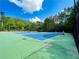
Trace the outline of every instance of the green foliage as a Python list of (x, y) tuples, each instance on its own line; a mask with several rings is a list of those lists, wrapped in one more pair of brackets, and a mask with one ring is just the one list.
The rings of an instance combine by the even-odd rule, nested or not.
[(60, 13), (57, 13), (59, 14), (51, 17), (49, 17), (45, 19), (44, 23), (42, 22), (33, 23), (25, 20), (17, 19), (19, 18), (5, 17), (5, 16), (3, 12), (0, 13), (1, 17), (0, 18), (0, 31), (48, 31), (46, 32), (57, 31), (55, 32), (59, 31), (63, 31), (64, 30), (66, 32), (71, 32), (75, 21), (75, 15), (74, 10), (71, 6), (71, 8), (64, 9), (64, 11)]
[(59, 14), (52, 17), (46, 18), (44, 24), (44, 31), (57, 31), (55, 32), (60, 31), (71, 32), (72, 30), (75, 19), (74, 9), (72, 7), (70, 8), (64, 9), (64, 11), (60, 13), (57, 13)]
[(44, 31), (51, 31), (55, 28), (55, 24), (53, 19), (51, 18), (53, 17), (48, 17), (50, 18), (46, 18), (44, 24)]
[[(39, 28), (42, 28), (42, 23), (41, 22), (35, 23), (30, 22), (25, 20), (23, 20), (16, 18), (8, 17), (4, 17), (0, 16), (2, 17), (0, 21), (0, 31), (41, 31), (43, 30)], [(2, 15), (3, 15), (3, 14), (2, 13)]]

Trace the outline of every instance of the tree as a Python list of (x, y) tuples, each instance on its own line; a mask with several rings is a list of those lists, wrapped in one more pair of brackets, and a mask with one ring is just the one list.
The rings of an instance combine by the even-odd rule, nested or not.
[(72, 29), (74, 22), (74, 14), (72, 6), (71, 8), (64, 9), (64, 11), (60, 13), (57, 13), (59, 14), (51, 17), (46, 18), (44, 24), (44, 28), (43, 26), (44, 30), (45, 31), (57, 31), (55, 32), (59, 31), (63, 31), (64, 30), (66, 32), (71, 32), (72, 30)]
[(4, 28), (3, 29), (4, 21), (4, 17), (5, 19), (4, 12), (0, 12), (0, 29), (3, 30)]
[(51, 18), (53, 17), (48, 17), (50, 18), (46, 18), (44, 24), (44, 31), (54, 31), (54, 27), (55, 23), (54, 24), (54, 19)]

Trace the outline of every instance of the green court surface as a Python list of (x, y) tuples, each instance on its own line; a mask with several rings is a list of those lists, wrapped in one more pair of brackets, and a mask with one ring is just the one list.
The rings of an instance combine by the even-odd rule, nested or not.
[(43, 41), (32, 39), (34, 38), (26, 37), (20, 34), (16, 34), (15, 32), (0, 32), (0, 59), (79, 59), (79, 57), (75, 43), (73, 38), (71, 34), (67, 33), (64, 34), (66, 35), (59, 35), (55, 37), (53, 37)]

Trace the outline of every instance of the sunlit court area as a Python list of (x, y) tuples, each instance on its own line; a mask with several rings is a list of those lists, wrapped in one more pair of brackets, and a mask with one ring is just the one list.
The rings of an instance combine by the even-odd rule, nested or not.
[[(71, 34), (70, 33), (66, 33), (63, 35), (59, 33), (50, 33), (44, 32), (39, 34), (39, 32), (30, 32), (32, 33), (24, 32), (25, 33), (21, 32), (19, 33), (13, 32), (1, 32), (0, 35), (0, 59), (79, 59), (79, 58), (76, 46), (73, 38)], [(36, 37), (33, 35), (39, 35), (38, 36), (40, 35), (39, 39), (37, 36)], [(46, 38), (46, 37), (44, 39), (44, 35), (45, 36), (50, 36)], [(51, 36), (52, 35), (54, 36)]]

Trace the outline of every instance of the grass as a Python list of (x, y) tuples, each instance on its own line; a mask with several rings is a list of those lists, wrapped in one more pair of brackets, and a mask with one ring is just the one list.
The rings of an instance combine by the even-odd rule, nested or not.
[(17, 34), (13, 32), (1, 32), (0, 35), (0, 59), (79, 59), (77, 50), (75, 44), (74, 40), (71, 34), (67, 33), (65, 35), (61, 35), (54, 37), (48, 39), (43, 41), (34, 40), (33, 38), (25, 37), (20, 34)]

